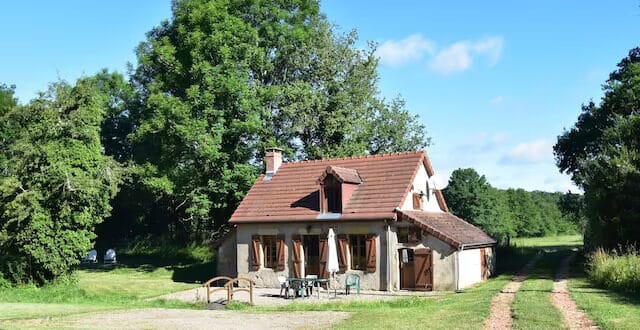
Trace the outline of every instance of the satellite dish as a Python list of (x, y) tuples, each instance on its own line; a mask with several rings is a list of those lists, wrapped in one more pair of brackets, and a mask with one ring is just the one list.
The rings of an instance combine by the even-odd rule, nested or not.
[(437, 174), (433, 174), (428, 180), (429, 188), (436, 190), (441, 190), (445, 189), (448, 185), (448, 180), (445, 178)]

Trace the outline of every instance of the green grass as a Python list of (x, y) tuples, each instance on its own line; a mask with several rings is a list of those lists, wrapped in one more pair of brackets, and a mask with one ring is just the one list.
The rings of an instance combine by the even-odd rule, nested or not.
[(413, 329), (425, 328), (434, 329), (482, 329), (482, 323), (489, 314), (492, 297), (499, 292), (511, 278), (507, 276), (501, 276), (459, 293), (446, 292), (430, 297), (420, 297), (400, 298), (388, 301), (359, 301), (316, 304), (300, 303), (294, 303), (289, 305), (268, 307), (261, 306), (253, 307), (242, 304), (232, 304), (229, 309), (256, 311), (344, 311), (352, 312), (353, 316), (336, 326), (339, 329), (368, 329), (372, 328)]
[(574, 278), (569, 281), (570, 293), (578, 306), (586, 312), (587, 316), (603, 329), (637, 329), (640, 324), (640, 296), (636, 295), (628, 294), (627, 295), (597, 288), (586, 277), (581, 262), (575, 262), (573, 269)]
[(640, 254), (635, 248), (631, 247), (624, 251), (620, 252), (614, 251), (607, 251), (599, 249), (589, 255), (588, 262), (587, 272), (591, 281), (600, 287), (618, 291), (624, 293), (633, 293), (640, 294)]
[(538, 262), (529, 276), (523, 283), (516, 295), (513, 307), (514, 329), (566, 329), (563, 323), (563, 318), (560, 312), (553, 305), (550, 299), (553, 286), (553, 275), (559, 266), (562, 259), (569, 255), (565, 249), (559, 251), (546, 253)]
[(516, 238), (511, 241), (512, 245), (519, 247), (539, 247), (543, 248), (560, 247), (566, 247), (583, 246), (583, 239), (581, 235), (562, 235), (560, 236), (537, 237), (527, 238)]
[[(177, 308), (202, 308), (202, 305), (196, 305), (175, 300), (153, 299), (164, 294), (185, 290), (199, 286), (199, 284), (179, 282), (175, 281), (177, 272), (193, 266), (185, 265), (160, 267), (138, 261), (116, 266), (92, 265), (78, 269), (70, 277), (61, 279), (40, 287), (29, 285), (0, 289), (0, 320), (23, 319), (49, 317), (57, 317), (74, 314), (108, 310), (150, 307)], [(204, 268), (208, 263), (194, 265)], [(214, 271), (209, 267), (210, 273)]]

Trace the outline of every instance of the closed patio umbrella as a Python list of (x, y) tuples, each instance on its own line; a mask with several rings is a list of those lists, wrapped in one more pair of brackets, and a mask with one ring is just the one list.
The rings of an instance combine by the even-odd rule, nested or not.
[[(337, 252), (337, 247), (335, 239), (335, 233), (331, 227), (328, 234), (328, 259), (326, 265), (326, 270), (330, 273), (332, 278), (335, 279), (335, 274), (339, 269), (338, 257)], [(334, 283), (334, 293), (336, 288)]]

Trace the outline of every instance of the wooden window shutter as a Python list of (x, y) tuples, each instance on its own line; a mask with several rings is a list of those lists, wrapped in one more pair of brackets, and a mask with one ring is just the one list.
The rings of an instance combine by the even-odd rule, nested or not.
[(285, 268), (286, 259), (285, 256), (285, 239), (284, 235), (277, 235), (276, 241), (277, 243), (276, 247), (277, 261), (276, 271), (283, 271)]
[(344, 272), (347, 270), (348, 260), (347, 256), (349, 251), (348, 246), (348, 240), (347, 236), (343, 234), (338, 234), (340, 235), (337, 235), (338, 240), (339, 258), (339, 268), (340, 272)]
[(372, 234), (367, 236), (366, 241), (366, 271), (371, 273), (376, 272), (377, 253), (376, 244), (376, 236)]
[(260, 266), (260, 236), (258, 235), (253, 235), (252, 238), (251, 247), (251, 251), (250, 256), (251, 254), (251, 261), (250, 265), (251, 271), (255, 271), (259, 270)]
[(432, 257), (432, 253), (430, 249), (426, 248), (421, 249), (416, 249), (414, 252), (414, 260), (415, 282), (415, 290), (424, 290), (431, 291), (433, 287)]
[(418, 210), (420, 210), (422, 207), (421, 203), (422, 205), (421, 195), (420, 193), (414, 192), (413, 195), (413, 209)]
[(325, 238), (320, 238), (319, 242), (320, 258), (320, 262), (319, 277), (322, 278), (327, 278), (330, 276), (329, 275), (326, 269), (326, 265), (328, 256), (328, 244), (326, 236)]
[(292, 246), (293, 250), (292, 257), (293, 267), (293, 271), (294, 277), (300, 278), (302, 275), (302, 260), (301, 256), (302, 248), (302, 235), (292, 235)]

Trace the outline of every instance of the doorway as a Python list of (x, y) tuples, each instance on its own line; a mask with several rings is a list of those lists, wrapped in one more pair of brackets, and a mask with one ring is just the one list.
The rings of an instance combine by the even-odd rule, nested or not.
[(304, 262), (305, 275), (320, 275), (320, 258), (319, 235), (304, 235), (303, 238)]
[(415, 289), (415, 282), (414, 259), (414, 254), (413, 249), (403, 248), (398, 250), (400, 263), (400, 289)]

